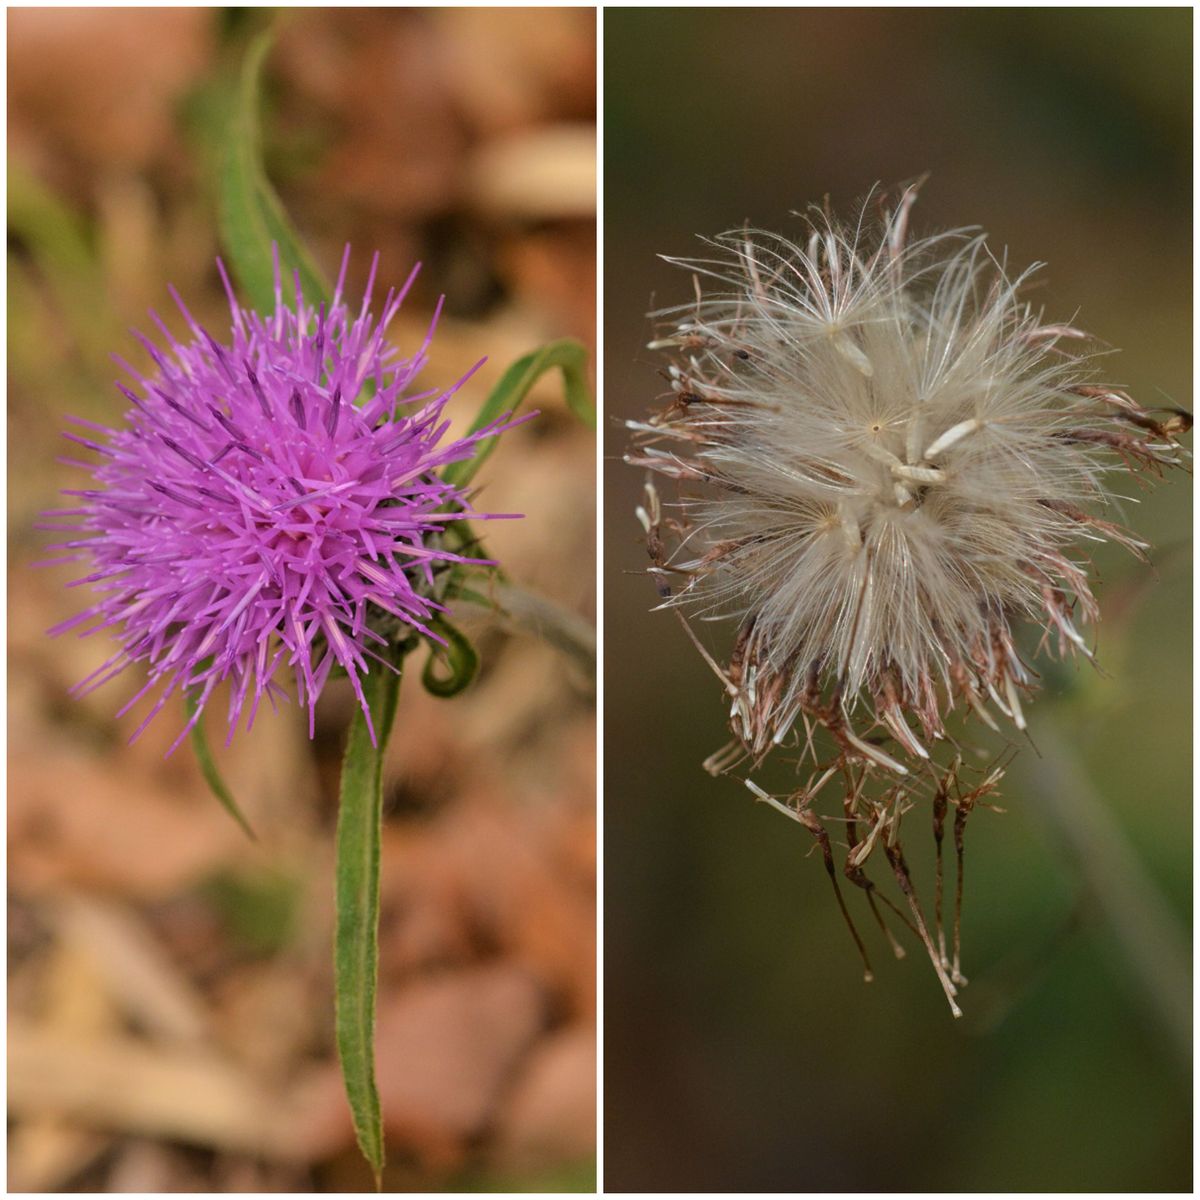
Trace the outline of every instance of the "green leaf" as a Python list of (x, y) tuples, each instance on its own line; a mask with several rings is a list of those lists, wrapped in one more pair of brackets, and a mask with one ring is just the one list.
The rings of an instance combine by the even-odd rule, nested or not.
[(374, 1041), (377, 979), (383, 760), (398, 701), (400, 676), (380, 665), (361, 680), (377, 740), (372, 744), (363, 712), (357, 711), (351, 725), (343, 765), (336, 837), (335, 1027), (338, 1051), (358, 1142), (380, 1185), (384, 1161), (382, 1114), (375, 1078)]
[[(218, 800), (251, 840), (257, 841), (257, 837), (220, 774), (212, 755), (203, 729), (202, 718), (198, 717), (189, 732), (194, 753), (208, 786)], [(189, 719), (196, 713), (196, 700), (192, 694), (185, 694), (185, 706)]]
[[(586, 371), (587, 352), (583, 344), (573, 339), (561, 339), (550, 343), (516, 360), (506, 371), (485, 402), (469, 430), (473, 433), (485, 427), (507, 412), (514, 412), (544, 372), (557, 368), (562, 372), (565, 398), (569, 407), (584, 424), (594, 430), (596, 426), (596, 414)], [(497, 436), (481, 441), (472, 458), (451, 464), (443, 470), (443, 479), (461, 488), (471, 481), (482, 464), (494, 449)]]
[(499, 603), (490, 595), (479, 591), (467, 585), (461, 577), (452, 577), (446, 591), (446, 598), (462, 600), (482, 608), (499, 611)]
[[(441, 698), (449, 698), (464, 690), (475, 677), (478, 667), (478, 656), (471, 643), (458, 629), (442, 618), (437, 618), (431, 624), (432, 630), (445, 638), (448, 645), (444, 648), (431, 643), (430, 654), (423, 672), (422, 681), (427, 691)], [(449, 667), (449, 674), (439, 675), (435, 668), (439, 658), (445, 660)]]
[(259, 128), (259, 113), (263, 62), (271, 44), (271, 35), (265, 32), (251, 43), (243, 66), (227, 138), (220, 184), (220, 220), (221, 238), (239, 282), (259, 313), (271, 313), (276, 308), (272, 247), (277, 245), (285, 296), (293, 295), (292, 274), (298, 270), (305, 295), (311, 301), (329, 300), (330, 289), (290, 221), (278, 197), (267, 178), (263, 164)]

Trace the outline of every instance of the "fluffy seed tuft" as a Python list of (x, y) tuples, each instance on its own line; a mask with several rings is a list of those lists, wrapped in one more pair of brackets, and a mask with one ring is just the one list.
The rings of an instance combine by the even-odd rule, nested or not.
[[(817, 210), (804, 245), (756, 230), (730, 232), (712, 241), (713, 257), (678, 262), (697, 276), (696, 300), (666, 313), (671, 325), (652, 346), (670, 351), (671, 404), (648, 422), (631, 423), (639, 443), (627, 461), (682, 484), (679, 517), (665, 523), (676, 549), (653, 568), (669, 585), (669, 603), (699, 616), (733, 618), (740, 627), (725, 677), (733, 698), (733, 728), (742, 747), (757, 761), (807, 713), (844, 740), (849, 751), (899, 773), (944, 734), (943, 715), (959, 698), (983, 715), (989, 704), (1021, 728), (1032, 678), (1013, 647), (1014, 622), (1036, 620), (1061, 653), (1091, 653), (1080, 627), (1098, 616), (1085, 562), (1071, 556), (1088, 542), (1115, 539), (1140, 556), (1146, 545), (1102, 516), (1113, 500), (1114, 477), (1180, 463), (1176, 434), (1191, 423), (1182, 413), (1156, 417), (1119, 389), (1096, 384), (1089, 361), (1071, 349), (1086, 335), (1069, 325), (1048, 323), (1018, 297), (1033, 268), (1010, 280), (979, 234), (963, 230), (909, 242), (905, 234), (916, 189), (909, 188), (872, 236), (864, 219), (844, 228)], [(896, 743), (889, 753), (860, 744), (862, 734), (878, 731)]]
[[(801, 243), (749, 228), (711, 239), (706, 258), (671, 261), (693, 273), (695, 299), (656, 315), (666, 323), (651, 347), (669, 353), (670, 402), (647, 421), (629, 422), (635, 444), (626, 461), (678, 484), (678, 501), (664, 510), (653, 481), (639, 513), (664, 607), (673, 607), (728, 693), (733, 740), (704, 764), (715, 774), (760, 763), (777, 745), (798, 745), (814, 776), (785, 805), (821, 842), (836, 889), (829, 840), (810, 806), (834, 773), (843, 776), (849, 852), (844, 875), (877, 899), (861, 868), (874, 849), (884, 852), (952, 1005), (961, 976), (941, 933), (941, 823), (952, 804), (959, 864), (965, 815), (996, 787), (1003, 770), (993, 765), (969, 788), (961, 760), (933, 762), (950, 710), (961, 704), (995, 729), (997, 712), (1022, 731), (1035, 676), (1016, 650), (1015, 628), (1027, 621), (1041, 628), (1043, 649), (1092, 657), (1085, 630), (1099, 615), (1089, 576), (1088, 544), (1113, 539), (1142, 559), (1147, 545), (1109, 518), (1121, 481), (1186, 461), (1177, 438), (1191, 426), (1187, 413), (1144, 409), (1123, 390), (1101, 383), (1073, 324), (1049, 322), (1020, 297), (1033, 268), (1011, 278), (977, 231), (961, 230), (913, 240), (907, 230), (917, 188), (909, 186), (892, 209), (873, 196), (852, 226), (812, 208)], [(933, 799), (939, 856), (936, 950), (916, 899), (898, 839), (901, 819), (922, 792)], [(728, 659), (720, 665), (697, 639), (687, 619), (728, 619), (738, 628)], [(818, 763), (817, 729), (834, 740), (835, 758)]]

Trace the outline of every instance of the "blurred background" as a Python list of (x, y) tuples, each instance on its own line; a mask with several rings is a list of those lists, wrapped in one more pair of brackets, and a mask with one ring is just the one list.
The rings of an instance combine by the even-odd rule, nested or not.
[[(919, 946), (901, 963), (889, 958), (859, 896), (848, 896), (872, 950), (878, 981), (867, 987), (809, 835), (750, 798), (736, 778), (709, 779), (699, 762), (728, 738), (719, 686), (669, 614), (649, 614), (656, 599), (635, 518), (642, 473), (620, 463), (627, 437), (618, 422), (659, 407), (664, 390), (645, 312), (690, 297), (690, 278), (654, 257), (697, 253), (696, 239), (748, 222), (794, 235), (801, 226), (789, 213), (827, 195), (843, 213), (877, 181), (894, 184), (932, 171), (911, 218), (916, 233), (978, 223), (1017, 265), (1048, 261), (1033, 299), (1122, 351), (1103, 370), (1144, 403), (1191, 406), (1191, 12), (1183, 9), (1012, 9), (627, 10), (605, 12), (606, 793), (605, 802), (605, 1173), (609, 1190), (797, 1191), (1188, 1191), (1191, 1179), (1191, 480), (1179, 471), (1124, 514), (1156, 547), (1153, 573), (1120, 551), (1100, 551), (1099, 673), (1077, 666), (1043, 669), (1048, 689), (1031, 707), (1031, 737), (1002, 790), (1003, 815), (979, 810), (967, 828), (963, 1021), (954, 1022)], [(913, 813), (904, 843), (928, 902), (932, 842)], [(727, 653), (731, 631), (711, 628), (710, 641)], [(788, 767), (759, 780), (788, 790)]]
[[(9, 1181), (13, 1191), (358, 1191), (369, 1187), (334, 1063), (331, 964), (332, 841), (340, 751), (354, 700), (344, 683), (326, 688), (313, 744), (295, 707), (266, 716), (217, 758), (261, 840), (251, 845), (210, 796), (187, 749), (163, 761), (183, 717), (166, 710), (133, 747), (125, 743), (138, 718), (112, 718), (137, 685), (135, 671), (79, 702), (67, 690), (109, 653), (100, 640), (46, 639), (43, 630), (82, 606), (67, 568), (32, 570), (46, 540), (32, 525), (82, 473), (58, 464), (64, 413), (116, 424), (123, 410), (110, 352), (147, 362), (127, 328), (146, 328), (151, 305), (181, 332), (165, 288), (172, 282), (214, 332), (229, 318), (216, 273), (215, 165), (227, 133), (228, 98), (248, 42), (273, 17), (270, 9), (19, 9), (8, 12), (9, 177)], [(450, 703), (406, 685), (387, 767), (378, 1066), (389, 1142), (388, 1189), (591, 1190), (594, 1171), (594, 720), (591, 679), (551, 647), (480, 620), (469, 626), (484, 662), (477, 684)], [(424, 381), (450, 383), (485, 353), (490, 361), (457, 398), (452, 416), (464, 426), (508, 363), (552, 337), (575, 336), (594, 348), (594, 12), (551, 10), (293, 10), (280, 16), (266, 68), (266, 169), (327, 276), (351, 241), (350, 294), (364, 285), (372, 251), (380, 250), (382, 287), (402, 281), (417, 259), (425, 268), (392, 331), (398, 347), (412, 351), (442, 290), (448, 299)], [(495, 523), (487, 542), (513, 579), (594, 622), (594, 439), (565, 409), (557, 379), (547, 376), (529, 402), (542, 416), (506, 436), (484, 473), (486, 502), (527, 519)]]

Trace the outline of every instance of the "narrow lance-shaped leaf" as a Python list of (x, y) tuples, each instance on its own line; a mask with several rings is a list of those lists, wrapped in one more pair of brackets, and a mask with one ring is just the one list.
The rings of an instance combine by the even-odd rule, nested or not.
[[(505, 414), (515, 412), (544, 372), (557, 368), (562, 372), (565, 398), (568, 406), (589, 429), (596, 429), (596, 414), (586, 370), (587, 350), (582, 343), (570, 338), (551, 342), (519, 358), (509, 366), (482, 406), (469, 430), (475, 433)], [(497, 437), (481, 440), (470, 459), (451, 464), (441, 472), (445, 481), (466, 488), (495, 447)], [(474, 554), (483, 554), (482, 543), (470, 524), (464, 520), (455, 522), (445, 532), (445, 537), (454, 549), (463, 553), (469, 546)], [(461, 571), (455, 571), (451, 584), (452, 592), (461, 586)], [(436, 694), (444, 694), (435, 687), (430, 689)]]
[(364, 714), (358, 710), (351, 725), (343, 765), (336, 843), (335, 1025), (338, 1051), (358, 1142), (380, 1183), (385, 1160), (381, 1107), (375, 1078), (374, 1041), (377, 979), (383, 760), (397, 705), (401, 677), (380, 665), (362, 680), (377, 740), (372, 744)]
[(273, 246), (277, 247), (286, 295), (291, 296), (293, 271), (298, 271), (306, 297), (314, 301), (330, 298), (328, 285), (312, 260), (266, 176), (263, 164), (259, 128), (259, 111), (263, 62), (272, 42), (268, 32), (252, 41), (242, 70), (223, 165), (220, 192), (220, 221), (222, 240), (239, 281), (259, 312), (270, 313), (275, 306)]
[[(468, 638), (446, 619), (439, 617), (432, 622), (431, 629), (446, 640), (445, 648), (430, 644), (430, 654), (423, 672), (422, 681), (427, 691), (441, 698), (450, 698), (463, 690), (473, 681), (478, 669), (478, 655)], [(449, 670), (441, 674), (437, 669), (438, 660), (444, 660)]]
[[(562, 373), (567, 404), (583, 423), (593, 430), (596, 425), (595, 410), (586, 374), (587, 352), (583, 344), (573, 339), (561, 339), (552, 342), (516, 360), (505, 372), (485, 402), (470, 429), (471, 433), (483, 428), (505, 413), (516, 411), (541, 375), (557, 367)], [(458, 486), (464, 486), (472, 480), (482, 464), (494, 449), (497, 439), (493, 437), (481, 441), (475, 454), (468, 460), (451, 464), (443, 471), (443, 478)]]
[[(210, 750), (203, 728), (202, 718), (197, 718), (190, 731), (190, 739), (198, 764), (211, 791), (229, 814), (252, 840), (257, 840), (255, 833), (220, 774)], [(195, 697), (188, 693), (185, 697), (185, 706), (189, 719), (195, 714), (196, 704)]]

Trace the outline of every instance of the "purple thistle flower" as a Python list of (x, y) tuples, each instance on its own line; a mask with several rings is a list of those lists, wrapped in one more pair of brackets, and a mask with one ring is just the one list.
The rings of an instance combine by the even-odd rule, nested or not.
[(79, 505), (47, 513), (75, 536), (53, 547), (91, 568), (70, 586), (91, 585), (98, 598), (84, 611), (48, 631), (53, 635), (92, 621), (82, 636), (115, 628), (121, 649), (74, 689), (84, 695), (139, 661), (148, 664), (148, 681), (117, 714), (122, 715), (148, 693), (160, 690), (135, 739), (176, 691), (192, 699), (195, 709), (170, 754), (194, 724), (218, 684), (230, 680), (229, 738), (246, 711), (249, 730), (262, 699), (285, 695), (275, 676), (290, 669), (312, 733), (316, 700), (335, 665), (345, 669), (375, 738), (360, 678), (373, 668), (396, 669), (381, 653), (388, 623), (442, 643), (430, 623), (440, 611), (439, 580), (450, 564), (495, 564), (450, 551), (443, 537), (449, 521), (510, 516), (472, 511), (465, 492), (440, 478), (442, 467), (472, 457), (480, 442), (515, 424), (509, 413), (463, 439), (446, 442), (445, 405), (484, 360), (448, 389), (404, 395), (423, 367), (441, 305), (418, 352), (401, 358), (384, 337), (418, 271), (386, 298), (377, 322), (369, 308), (379, 258), (376, 254), (358, 314), (342, 300), (348, 246), (330, 306), (307, 304), (296, 277), (294, 307), (285, 304), (276, 255), (275, 312), (267, 318), (239, 306), (221, 260), (217, 260), (233, 316), (229, 340), (223, 345), (197, 323), (173, 288), (169, 289), (190, 329), (190, 340), (180, 343), (151, 311), (170, 353), (135, 332), (157, 368), (147, 377), (117, 358), (140, 387), (117, 385), (132, 406), (119, 430), (72, 418), (94, 436), (64, 435), (99, 455), (97, 464), (64, 460), (93, 472), (97, 487), (66, 491)]

